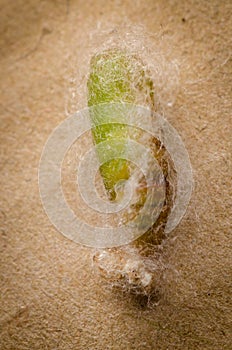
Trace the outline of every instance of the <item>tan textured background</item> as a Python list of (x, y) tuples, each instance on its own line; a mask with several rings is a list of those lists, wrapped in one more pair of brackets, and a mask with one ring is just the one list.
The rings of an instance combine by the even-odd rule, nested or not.
[[(0, 346), (1, 350), (84, 349), (183, 349), (216, 350), (232, 348), (231, 333), (232, 322), (231, 307), (231, 238), (232, 224), (231, 220), (232, 192), (231, 188), (232, 80), (232, 5), (231, 1), (100, 1), (77, 1), (1, 0), (0, 36), (1, 54), (1, 105), (1, 172), (0, 176), (1, 188), (1, 281)], [(43, 146), (48, 136), (55, 126), (65, 118), (66, 99), (69, 94), (67, 81), (72, 71), (79, 70), (78, 77), (87, 69), (85, 60), (89, 43), (94, 41), (93, 32), (104, 30), (109, 32), (127, 21), (132, 25), (142, 24), (148, 32), (158, 33), (166, 48), (172, 45), (170, 58), (180, 62), (180, 87), (175, 104), (167, 110), (167, 117), (183, 138), (191, 158), (195, 180), (195, 190), (191, 204), (184, 219), (172, 235), (165, 248), (164, 257), (167, 271), (161, 284), (158, 305), (146, 306), (137, 301), (115, 293), (95, 274), (91, 260), (93, 253), (91, 249), (81, 247), (66, 239), (50, 224), (43, 210), (39, 197), (37, 178), (38, 163)], [(72, 65), (73, 54), (77, 63), (76, 67)], [(84, 101), (71, 108), (83, 107)]]

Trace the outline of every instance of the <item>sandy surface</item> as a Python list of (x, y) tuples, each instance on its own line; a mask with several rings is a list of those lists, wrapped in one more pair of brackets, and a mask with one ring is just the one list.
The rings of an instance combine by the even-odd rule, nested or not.
[[(232, 197), (231, 182), (231, 145), (232, 123), (231, 114), (232, 54), (232, 5), (231, 1), (90, 1), (67, 1), (1, 0), (0, 38), (1, 52), (1, 102), (0, 106), (1, 118), (1, 175), (1, 206), (0, 210), (1, 230), (1, 281), (0, 348), (4, 350), (107, 349), (191, 349), (208, 350), (231, 349), (231, 286), (232, 277), (231, 240), (232, 223), (231, 218)], [(177, 62), (179, 69), (179, 82), (172, 105), (164, 105), (165, 116), (179, 132), (190, 155), (195, 179), (195, 188), (191, 203), (183, 220), (171, 235), (165, 247), (164, 258), (167, 269), (160, 287), (157, 305), (145, 306), (141, 301), (115, 293), (96, 273), (92, 265), (93, 250), (79, 246), (61, 235), (50, 223), (43, 209), (39, 196), (37, 175), (40, 156), (47, 138), (54, 128), (71, 112), (85, 106), (85, 79), (91, 50), (102, 43), (97, 34), (103, 32), (106, 39), (116, 40), (118, 30), (126, 35), (125, 23), (129, 24), (133, 34), (133, 26), (141, 25), (155, 37), (149, 39), (152, 45), (159, 44), (169, 60)], [(76, 83), (79, 87), (76, 96), (70, 97)], [(75, 77), (73, 88), (71, 77)]]

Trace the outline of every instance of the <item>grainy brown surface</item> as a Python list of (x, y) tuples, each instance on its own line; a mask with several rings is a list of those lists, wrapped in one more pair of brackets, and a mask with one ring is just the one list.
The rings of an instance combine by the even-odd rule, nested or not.
[[(1, 0), (0, 36), (1, 54), (1, 162), (1, 266), (1, 283), (0, 346), (1, 350), (110, 349), (170, 349), (229, 350), (232, 346), (231, 283), (232, 279), (231, 238), (232, 224), (231, 220), (232, 194), (231, 186), (232, 84), (232, 5), (231, 1), (107, 1), (83, 1)], [(180, 85), (175, 104), (167, 110), (167, 117), (182, 136), (191, 158), (195, 180), (195, 189), (191, 204), (183, 220), (166, 244), (164, 256), (167, 266), (167, 272), (161, 284), (158, 306), (143, 307), (132, 299), (115, 294), (94, 272), (91, 261), (93, 253), (91, 249), (81, 247), (65, 238), (50, 224), (40, 202), (37, 177), (38, 164), (44, 143), (55, 126), (65, 118), (65, 108), (68, 92), (67, 76), (79, 69), (79, 78), (87, 72), (86, 57), (90, 43), (94, 42), (93, 33), (104, 30), (109, 33), (126, 21), (132, 25), (142, 24), (148, 32), (159, 33), (164, 51), (172, 46), (169, 56), (180, 63)], [(85, 106), (84, 100), (72, 108)], [(72, 62), (73, 54), (77, 63), (76, 68)]]

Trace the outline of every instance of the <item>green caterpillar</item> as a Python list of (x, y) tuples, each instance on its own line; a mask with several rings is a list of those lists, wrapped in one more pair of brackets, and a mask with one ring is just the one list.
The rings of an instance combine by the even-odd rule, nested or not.
[[(137, 57), (120, 50), (115, 49), (113, 50), (108, 50), (93, 56), (90, 65), (90, 73), (87, 85), (88, 89), (88, 106), (90, 107), (107, 103), (119, 103), (123, 102), (133, 104), (142, 105), (154, 111), (156, 110), (155, 96), (153, 83), (142, 63)], [(147, 142), (164, 175), (166, 192), (164, 205), (156, 222), (136, 243), (140, 245), (140, 241), (144, 239), (153, 244), (159, 244), (165, 236), (164, 229), (174, 200), (175, 192), (175, 172), (171, 158), (165, 148), (157, 138), (149, 137)], [(117, 138), (122, 139), (129, 137), (140, 143), (141, 135), (137, 129), (124, 124), (112, 124), (108, 123), (108, 117), (103, 108), (103, 113), (95, 113), (94, 110), (90, 113), (92, 128), (92, 133), (95, 144)], [(121, 180), (128, 180), (134, 170), (129, 161), (123, 159), (117, 158), (108, 161), (100, 166), (100, 172), (107, 192), (111, 200), (116, 200), (116, 195), (115, 186)], [(147, 194), (146, 184), (142, 178), (137, 190), (137, 198), (126, 215), (126, 221), (133, 219), (138, 213), (141, 207), (143, 207)], [(98, 150), (98, 156), (100, 161), (105, 151), (103, 147)], [(102, 124), (98, 126), (99, 118)], [(146, 215), (142, 221), (146, 220)], [(122, 143), (119, 147), (123, 147)]]

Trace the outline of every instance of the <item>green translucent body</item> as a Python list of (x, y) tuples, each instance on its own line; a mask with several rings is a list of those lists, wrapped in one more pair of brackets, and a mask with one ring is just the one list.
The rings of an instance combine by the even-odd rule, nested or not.
[[(118, 50), (110, 50), (94, 56), (91, 61), (90, 69), (90, 73), (88, 81), (88, 106), (90, 107), (105, 103), (118, 103), (122, 102), (131, 103), (140, 103), (142, 94), (146, 96), (142, 98), (143, 102), (149, 94), (151, 101), (153, 98), (152, 83), (150, 79), (146, 78), (142, 64), (135, 57)], [(117, 119), (115, 124), (109, 124), (107, 114), (103, 112), (100, 116), (93, 110), (90, 114), (92, 125), (92, 132), (95, 144), (117, 138), (123, 139), (128, 137), (129, 127), (124, 124), (117, 124)], [(104, 182), (105, 187), (111, 199), (115, 199), (115, 185), (121, 180), (127, 180), (130, 176), (130, 165), (128, 161), (124, 159), (117, 158), (109, 161), (101, 165), (100, 172)], [(104, 124), (98, 125), (99, 121)], [(101, 160), (101, 154), (98, 154), (98, 155)]]

